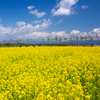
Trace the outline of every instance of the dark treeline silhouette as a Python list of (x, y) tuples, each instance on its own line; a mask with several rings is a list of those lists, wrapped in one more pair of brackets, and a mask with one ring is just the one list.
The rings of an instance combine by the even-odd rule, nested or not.
[[(3, 39), (3, 43), (0, 44), (0, 46), (8, 46), (6, 47), (11, 46), (32, 46), (36, 45), (41, 46), (41, 45), (48, 46), (69, 46), (67, 45), (72, 46), (85, 46), (90, 45), (91, 46), (96, 45), (100, 45), (100, 39), (99, 41), (100, 37), (100, 35), (99, 37), (97, 33), (94, 37), (89, 35), (88, 36), (84, 35), (86, 36), (74, 35), (73, 35), (69, 37), (56, 37), (58, 36), (52, 37), (47, 37), (46, 40), (43, 36), (42, 39), (43, 40), (39, 43), (34, 43), (34, 39), (30, 38), (32, 39), (25, 39), (27, 40), (20, 39), (12, 40), (14, 39), (4, 40)], [(45, 40), (47, 41), (44, 41)]]

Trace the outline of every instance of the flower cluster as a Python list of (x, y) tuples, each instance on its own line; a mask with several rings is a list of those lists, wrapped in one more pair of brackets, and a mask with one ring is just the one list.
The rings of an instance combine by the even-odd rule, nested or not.
[(88, 47), (39, 47), (35, 48), (31, 47), (25, 47), (17, 48), (19, 47), (9, 48), (2, 48), (4, 47), (0, 48), (0, 100), (100, 100), (100, 48), (98, 47), (92, 47), (94, 48)]

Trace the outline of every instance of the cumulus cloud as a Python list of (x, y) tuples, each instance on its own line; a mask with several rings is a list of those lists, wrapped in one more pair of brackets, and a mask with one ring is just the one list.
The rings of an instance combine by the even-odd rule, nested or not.
[(95, 28), (90, 32), (95, 33), (100, 33), (100, 27), (99, 28)]
[(41, 22), (41, 20), (34, 20), (36, 21), (32, 21), (31, 23), (35, 23), (36, 24)]
[(82, 35), (83, 36), (87, 36), (89, 34), (87, 32), (83, 32)]
[(34, 6), (28, 6), (27, 8), (30, 10), (36, 7)]
[(3, 27), (3, 25), (0, 25), (0, 38), (1, 40), (6, 39), (16, 39), (20, 38), (24, 39), (31, 38), (36, 39), (36, 38), (40, 40), (42, 36), (43, 37), (44, 37), (46, 40), (48, 36), (52, 38), (52, 37), (54, 38), (55, 36), (60, 37), (69, 37), (73, 35), (76, 36), (76, 35), (81, 36), (86, 36), (84, 35), (88, 36), (89, 34), (94, 37), (95, 37), (97, 33), (99, 37), (100, 35), (100, 26), (99, 28), (95, 28), (91, 31), (87, 33), (88, 32), (81, 32), (78, 30), (73, 30), (69, 33), (68, 34), (64, 31), (60, 31), (56, 32), (54, 31), (50, 33), (46, 32), (40, 32), (40, 31), (45, 29), (49, 27), (52, 23), (50, 19), (46, 20), (46, 19), (41, 20), (44, 21), (40, 24), (38, 24), (34, 26), (30, 24), (26, 24), (24, 21), (20, 21), (15, 24), (19, 27), (15, 28), (9, 27)]
[(90, 36), (94, 37), (94, 40), (97, 33), (99, 37), (100, 35), (100, 27), (98, 28), (94, 28), (92, 31), (88, 32), (81, 32), (77, 30), (72, 30), (70, 34), (68, 35), (70, 36), (74, 35), (72, 36), (78, 36), (76, 35), (81, 36), (86, 36), (90, 35)]
[(80, 31), (76, 30), (72, 30), (70, 34), (76, 35), (77, 34), (82, 33)]
[(57, 25), (61, 23), (62, 22), (64, 21), (62, 19), (60, 20), (56, 23), (53, 25)]
[(17, 26), (21, 27), (19, 29), (21, 30), (25, 30), (36, 31), (45, 29), (49, 27), (52, 23), (50, 19), (46, 20), (46, 19), (40, 24), (36, 24), (38, 25), (32, 26), (31, 24), (27, 24), (26, 26), (26, 23), (22, 21), (21, 22), (17, 22)]
[(21, 37), (22, 36), (23, 38), (26, 34), (30, 34), (30, 33), (45, 29), (49, 27), (52, 23), (50, 19), (47, 20), (45, 19), (46, 20), (41, 23), (43, 24), (38, 24), (34, 26), (30, 25), (32, 24), (27, 24), (23, 21), (20, 21), (16, 23), (18, 27), (18, 28), (7, 27), (3, 27), (3, 25), (0, 25), (0, 35), (4, 37), (2, 38), (10, 38), (8, 37), (12, 38), (10, 37), (14, 38)]
[(3, 27), (1, 24), (0, 26), (0, 31), (1, 35), (7, 33), (11, 33), (12, 32), (12, 28), (10, 27)]
[(27, 38), (31, 38), (29, 37), (34, 38), (34, 37), (37, 38), (44, 37), (45, 38), (50, 34), (46, 32), (32, 32), (30, 33), (25, 35), (24, 37)]
[(100, 26), (99, 28), (95, 28), (91, 31), (88, 33), (94, 35), (98, 34), (99, 37), (100, 35)]
[(68, 35), (65, 31), (59, 31), (57, 32), (53, 32), (52, 31), (51, 36), (56, 37), (54, 36), (61, 37), (69, 37), (69, 33)]
[(30, 13), (37, 16), (38, 18), (42, 17), (47, 13), (43, 12), (38, 12), (38, 9), (37, 9), (33, 11), (29, 11), (29, 13)]
[[(44, 32), (37, 32), (44, 29), (45, 29), (49, 27), (50, 24), (51, 26), (52, 22), (51, 23), (50, 19), (47, 20), (43, 20), (45, 21), (41, 24), (35, 25), (37, 26), (33, 26), (30, 24), (26, 24), (28, 25), (24, 24), (22, 25), (18, 28), (6, 27), (2, 27), (4, 26), (0, 25), (0, 34), (3, 40), (4, 39), (14, 39), (23, 38), (21, 39), (33, 38), (34, 39), (44, 37), (46, 40), (47, 36), (52, 37), (58, 36), (59, 37), (64, 37), (64, 36), (68, 37), (68, 33), (67, 35), (65, 31), (51, 32), (52, 33)], [(18, 21), (17, 24), (19, 23)]]
[(40, 30), (48, 28), (52, 23), (50, 19), (46, 20), (45, 18), (44, 21), (41, 25), (39, 24), (37, 24), (34, 28), (35, 30), (39, 30), (40, 28)]
[(20, 27), (22, 27), (26, 25), (27, 24), (23, 21), (19, 21), (18, 23), (17, 21), (17, 26)]
[(54, 38), (55, 36), (60, 37), (66, 37), (64, 36), (68, 37), (68, 34), (64, 31), (60, 31), (56, 32), (50, 32), (52, 33), (44, 32), (32, 32), (28, 34), (25, 35), (25, 37), (31, 38), (29, 37), (33, 38), (36, 37), (34, 38), (39, 38), (44, 37), (44, 39), (47, 39), (47, 37)]
[(72, 8), (72, 6), (76, 4), (79, 0), (61, 0), (60, 3), (56, 4), (58, 5), (54, 7), (55, 8), (51, 10), (51, 13), (53, 13), (53, 16), (64, 15), (69, 15), (73, 13)]
[(89, 7), (85, 5), (84, 6), (83, 4), (82, 9), (87, 9)]

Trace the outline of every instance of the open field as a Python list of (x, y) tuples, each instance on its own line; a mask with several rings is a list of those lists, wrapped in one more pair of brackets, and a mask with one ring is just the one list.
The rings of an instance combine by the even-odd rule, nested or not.
[(8, 47), (10, 48), (4, 47), (6, 48), (0, 48), (0, 100), (100, 100), (100, 47), (35, 47), (37, 48), (31, 47)]

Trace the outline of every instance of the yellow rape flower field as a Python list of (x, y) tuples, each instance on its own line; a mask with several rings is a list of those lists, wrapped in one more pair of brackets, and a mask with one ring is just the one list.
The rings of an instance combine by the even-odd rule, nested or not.
[(4, 47), (0, 48), (0, 100), (100, 100), (100, 47), (36, 47), (38, 48), (30, 47)]

